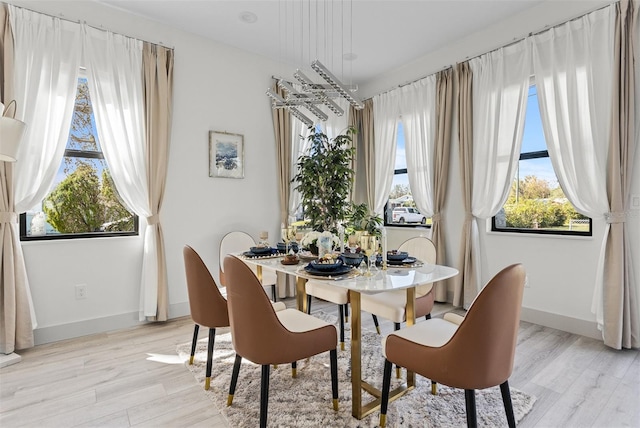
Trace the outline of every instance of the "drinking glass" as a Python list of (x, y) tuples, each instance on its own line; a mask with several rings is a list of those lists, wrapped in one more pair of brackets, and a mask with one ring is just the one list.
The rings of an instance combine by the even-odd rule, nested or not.
[(355, 253), (357, 249), (358, 243), (358, 237), (354, 234), (348, 236), (348, 247), (350, 251), (350, 253)]
[(362, 235), (360, 239), (360, 246), (361, 250), (365, 253), (368, 259), (367, 270), (366, 276), (372, 276), (371, 269), (371, 262), (377, 248), (377, 240), (375, 236), (366, 235)]
[(290, 235), (289, 232), (290, 228), (286, 227), (282, 227), (281, 230), (281, 237), (285, 244), (285, 254), (288, 254), (288, 244), (290, 239)]

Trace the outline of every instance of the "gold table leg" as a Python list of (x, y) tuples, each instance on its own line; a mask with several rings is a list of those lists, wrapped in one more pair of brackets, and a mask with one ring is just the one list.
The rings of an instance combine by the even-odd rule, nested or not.
[(307, 279), (297, 276), (296, 283), (296, 295), (297, 309), (305, 313), (307, 312), (307, 308), (306, 289), (305, 284), (306, 286)]
[[(361, 351), (361, 294), (351, 289), (349, 292), (352, 312), (351, 319), (351, 371), (352, 393), (352, 416), (360, 420), (377, 410), (379, 410), (381, 402), (381, 391), (373, 386), (362, 380)], [(407, 370), (407, 380), (405, 384), (399, 386), (389, 393), (389, 403), (415, 388), (415, 373)], [(407, 291), (407, 304), (406, 313), (407, 325), (411, 325), (415, 324), (415, 288), (409, 288)], [(363, 405), (362, 400), (362, 389), (377, 398)]]

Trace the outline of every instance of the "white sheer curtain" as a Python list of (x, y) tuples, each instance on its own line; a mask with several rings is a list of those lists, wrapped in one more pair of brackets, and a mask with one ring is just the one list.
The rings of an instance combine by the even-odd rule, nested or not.
[(434, 161), (436, 122), (436, 88), (437, 78), (435, 74), (401, 88), (401, 112), (405, 135), (405, 146), (407, 162), (407, 169), (410, 186), (414, 200), (419, 211), (427, 217), (434, 216)]
[(518, 163), (523, 132), (530, 73), (530, 50), (528, 41), (525, 40), (470, 60), (470, 67), (473, 72), (473, 168), (471, 210), (474, 218), (471, 223), (471, 250), (471, 258), (475, 271), (472, 284), (465, 284), (464, 307), (468, 306), (479, 290), (482, 282), (478, 222), (482, 219), (490, 218), (500, 210), (508, 196)]
[(329, 139), (333, 139), (339, 135), (344, 134), (347, 130), (348, 126), (348, 122), (349, 108), (350, 105), (348, 101), (342, 98), (334, 100), (343, 110), (344, 112), (343, 116), (338, 116), (329, 111), (328, 115), (329, 117), (326, 122), (321, 122), (321, 127), (323, 131), (328, 137)]
[[(608, 7), (554, 28), (533, 37), (533, 63), (544, 132), (550, 158), (562, 189), (577, 211), (592, 218), (601, 219), (609, 212), (609, 199), (607, 193), (607, 163), (609, 144), (613, 73), (614, 31), (615, 7)], [(603, 301), (602, 297), (604, 254), (610, 226), (607, 222), (602, 245), (602, 251), (598, 262), (594, 300), (597, 322), (601, 328), (603, 320)]]
[(54, 180), (62, 159), (68, 138), (75, 99), (80, 62), (81, 33), (78, 24), (9, 5), (11, 21), (15, 43), (15, 82), (14, 93), (18, 109), (16, 117), (20, 117), (27, 125), (26, 133), (18, 151), (18, 159), (22, 160), (15, 164), (14, 173), (16, 213), (25, 212), (41, 201), (48, 192)]
[(149, 218), (151, 214), (150, 199), (147, 180), (147, 165), (145, 149), (145, 135), (142, 72), (142, 42), (131, 38), (83, 25), (84, 33), (84, 51), (87, 63), (88, 83), (91, 92), (98, 134), (105, 158), (109, 164), (112, 177), (120, 195), (127, 206), (141, 218), (146, 219), (148, 224), (145, 231), (140, 297), (140, 320), (157, 316), (158, 282), (158, 269), (156, 233), (157, 219)]
[(388, 199), (392, 184), (395, 166), (396, 148), (397, 143), (396, 140), (398, 121), (400, 118), (400, 96), (398, 91), (391, 91), (373, 97), (374, 137), (374, 153), (375, 157), (374, 168), (374, 178), (375, 206), (369, 207), (378, 215), (383, 216), (384, 212), (384, 206)]
[[(297, 119), (292, 119), (291, 123), (292, 131), (291, 170), (291, 180), (297, 173), (297, 163), (299, 157), (308, 152), (310, 144), (309, 145), (308, 137), (311, 132), (307, 126)], [(298, 183), (293, 182), (290, 187), (289, 208), (289, 217), (295, 217), (300, 209), (300, 206), (302, 202), (300, 192), (295, 189)]]

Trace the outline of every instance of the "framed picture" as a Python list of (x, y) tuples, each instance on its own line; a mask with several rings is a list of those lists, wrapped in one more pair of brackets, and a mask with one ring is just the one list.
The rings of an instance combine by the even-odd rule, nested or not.
[(214, 131), (209, 131), (209, 177), (244, 178), (244, 148), (243, 135)]

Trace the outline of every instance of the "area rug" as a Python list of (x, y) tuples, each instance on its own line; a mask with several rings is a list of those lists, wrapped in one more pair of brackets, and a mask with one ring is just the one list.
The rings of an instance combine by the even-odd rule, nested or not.
[[(348, 340), (345, 351), (338, 350), (339, 412), (332, 409), (329, 361), (328, 353), (318, 355), (307, 360), (298, 362), (297, 378), (292, 378), (290, 365), (282, 365), (271, 369), (268, 410), (268, 426), (277, 427), (376, 427), (379, 421), (379, 410), (360, 421), (351, 416), (350, 352)], [(216, 335), (214, 351), (211, 386), (209, 391), (202, 390), (213, 402), (232, 427), (255, 427), (259, 425), (260, 379), (261, 367), (243, 359), (232, 407), (226, 405), (228, 391), (235, 354), (232, 345), (230, 333)], [(387, 415), (387, 427), (466, 427), (464, 391), (439, 385), (437, 395), (431, 395), (430, 380), (417, 376), (415, 389), (389, 404)], [(362, 330), (362, 371), (364, 379), (381, 389), (384, 362), (381, 351), (381, 337), (373, 332)], [(508, 426), (499, 387), (476, 391), (476, 400), (478, 425), (495, 427)], [(177, 352), (200, 385), (204, 385), (207, 339), (198, 341), (194, 364), (189, 366), (190, 343), (178, 345)], [(511, 394), (516, 421), (520, 421), (532, 408), (536, 398), (511, 387)], [(318, 314), (333, 324), (336, 319), (333, 315)], [(392, 389), (400, 382), (392, 374)], [(373, 398), (363, 391), (364, 403)]]

